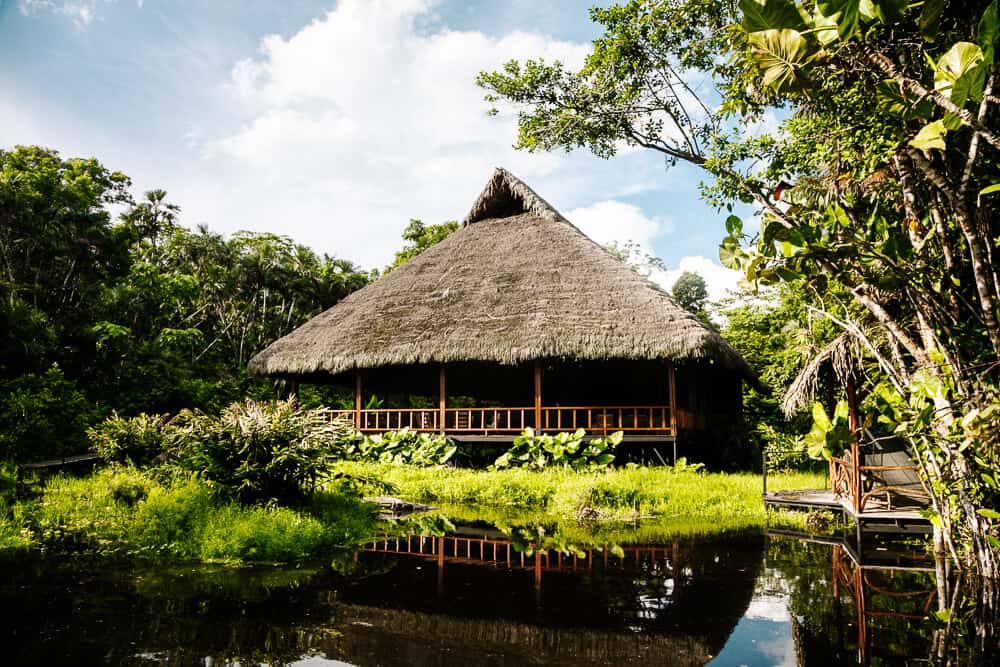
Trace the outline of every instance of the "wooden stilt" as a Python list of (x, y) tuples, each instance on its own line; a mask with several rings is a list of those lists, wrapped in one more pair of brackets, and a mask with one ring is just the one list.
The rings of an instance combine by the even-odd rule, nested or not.
[(361, 371), (357, 369), (356, 374), (355, 399), (355, 414), (354, 416), (355, 428), (360, 430), (362, 426), (361, 420), (362, 398), (362, 382)]
[(859, 425), (856, 402), (856, 392), (853, 377), (848, 377), (846, 384), (846, 390), (849, 409), (849, 424), (853, 437), (851, 448), (854, 468), (852, 491), (852, 503), (855, 513), (860, 513), (862, 492), (861, 463), (858, 441), (859, 433)]
[(446, 416), (446, 372), (444, 364), (441, 364), (439, 371), (439, 414), (438, 418), (439, 430), (444, 434), (446, 426), (445, 424)]
[(542, 426), (542, 366), (540, 360), (535, 360), (534, 365), (534, 402), (535, 424), (536, 430), (541, 430)]
[(677, 402), (676, 379), (676, 373), (674, 365), (671, 363), (668, 367), (668, 395), (670, 415), (670, 430), (672, 435), (676, 438), (677, 434)]

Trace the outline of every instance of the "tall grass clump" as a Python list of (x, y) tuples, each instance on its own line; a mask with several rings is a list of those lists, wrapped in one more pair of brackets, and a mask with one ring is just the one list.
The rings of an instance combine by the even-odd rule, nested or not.
[(110, 469), (98, 472), (86, 478), (54, 477), (45, 485), (41, 499), (26, 506), (26, 519), (40, 547), (45, 551), (67, 552), (114, 553), (127, 550), (127, 539), (132, 517), (136, 507), (158, 483), (135, 469)]
[(336, 546), (333, 536), (323, 523), (310, 515), (279, 507), (244, 507), (236, 505), (228, 505), (217, 509), (208, 518), (203, 528), (199, 546), (200, 560), (211, 562), (218, 561), (259, 562), (286, 562), (299, 560), (318, 555)]
[(119, 467), (103, 470), (85, 478), (54, 477), (48, 481), (37, 500), (23, 501), (0, 514), (0, 553), (31, 548), (46, 554), (76, 555), (159, 561), (290, 562), (327, 555), (334, 548), (354, 545), (370, 534), (374, 521), (374, 508), (345, 486), (319, 492), (301, 507), (245, 506), (227, 496), (215, 493), (196, 476), (181, 476), (165, 482), (134, 468)]

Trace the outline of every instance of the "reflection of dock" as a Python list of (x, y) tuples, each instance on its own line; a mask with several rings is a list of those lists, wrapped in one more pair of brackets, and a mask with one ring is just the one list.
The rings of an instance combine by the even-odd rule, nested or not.
[(838, 607), (845, 602), (854, 607), (855, 613), (852, 620), (857, 634), (858, 661), (860, 665), (867, 666), (874, 655), (892, 662), (907, 656), (895, 652), (898, 648), (891, 640), (894, 624), (923, 623), (933, 610), (938, 591), (930, 578), (940, 573), (926, 553), (892, 549), (888, 547), (859, 552), (846, 540), (834, 537), (810, 536), (793, 531), (767, 530), (768, 536), (827, 545), (831, 546), (831, 578), (833, 599)]

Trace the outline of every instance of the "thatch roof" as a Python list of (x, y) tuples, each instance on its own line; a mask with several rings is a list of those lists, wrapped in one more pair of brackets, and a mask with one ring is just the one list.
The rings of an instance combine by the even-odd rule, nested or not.
[(844, 331), (819, 351), (800, 372), (789, 387), (782, 400), (782, 410), (786, 417), (791, 418), (799, 411), (810, 406), (817, 396), (821, 374), (829, 369), (840, 382), (846, 385), (849, 377), (855, 374), (860, 356), (858, 341), (849, 332)]
[(459, 230), (410, 261), (349, 296), (259, 353), (250, 361), (250, 370), (257, 374), (299, 376), (396, 365), (480, 361), (513, 364), (543, 358), (593, 360), (616, 359), (682, 360), (710, 359), (756, 383), (756, 374), (725, 340), (680, 307), (664, 289), (646, 279), (583, 234), (518, 178), (498, 167)]

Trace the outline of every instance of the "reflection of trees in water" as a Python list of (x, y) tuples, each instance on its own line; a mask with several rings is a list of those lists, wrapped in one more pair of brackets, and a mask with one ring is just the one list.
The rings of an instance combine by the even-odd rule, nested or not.
[[(914, 659), (945, 665), (990, 664), (982, 661), (996, 652), (995, 639), (979, 639), (978, 632), (995, 632), (995, 620), (983, 617), (976, 607), (962, 603), (964, 594), (953, 572), (920, 551), (920, 547), (885, 544), (861, 558), (850, 547), (811, 543), (790, 538), (771, 538), (768, 545), (764, 580), (788, 592), (793, 638), (800, 665), (895, 664)], [(955, 606), (950, 630), (943, 611), (941, 619), (935, 613)]]

